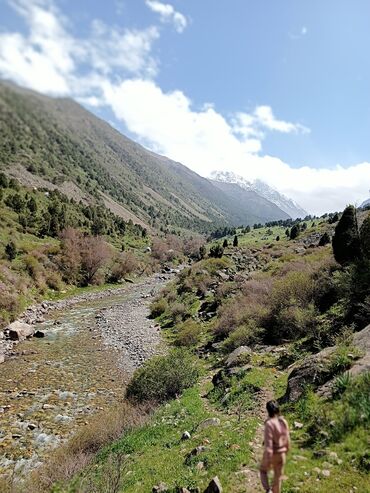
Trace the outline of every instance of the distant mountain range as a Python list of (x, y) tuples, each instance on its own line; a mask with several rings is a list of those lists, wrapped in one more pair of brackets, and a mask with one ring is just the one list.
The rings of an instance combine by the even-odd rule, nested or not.
[(252, 182), (230, 171), (214, 171), (211, 175), (211, 179), (218, 182), (235, 184), (247, 191), (252, 191), (256, 193), (260, 196), (271, 202), (293, 219), (299, 218), (303, 218), (309, 214), (295, 202), (260, 180), (256, 180)]
[(214, 176), (210, 179), (203, 178), (183, 165), (149, 151), (123, 135), (72, 100), (50, 98), (5, 82), (0, 82), (0, 169), (30, 187), (58, 189), (74, 200), (105, 206), (125, 219), (159, 230), (184, 230), (207, 232), (217, 227), (243, 225), (307, 215), (304, 211), (291, 201), (261, 182), (248, 183), (228, 174)]

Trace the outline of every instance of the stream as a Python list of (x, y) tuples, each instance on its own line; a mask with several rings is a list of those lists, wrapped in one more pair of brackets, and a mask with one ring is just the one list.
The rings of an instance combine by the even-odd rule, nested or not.
[(17, 346), (17, 356), (6, 361), (0, 367), (0, 475), (24, 475), (41, 464), (52, 450), (67, 440), (82, 426), (88, 424), (89, 418), (94, 412), (106, 409), (124, 397), (125, 384), (134, 370), (150, 357), (161, 351), (161, 338), (159, 328), (148, 319), (149, 305), (155, 295), (172, 276), (155, 275), (134, 284), (129, 284), (117, 294), (108, 293), (107, 297), (79, 302), (73, 301), (69, 307), (50, 312), (45, 322), (36, 324), (36, 329), (45, 333), (45, 337), (28, 339)]

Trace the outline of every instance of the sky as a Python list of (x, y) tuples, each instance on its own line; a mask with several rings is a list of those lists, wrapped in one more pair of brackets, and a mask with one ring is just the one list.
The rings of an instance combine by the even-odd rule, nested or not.
[(216, 170), (232, 171), (250, 180), (261, 179), (296, 201), (312, 214), (343, 209), (349, 203), (359, 204), (370, 196), (370, 2), (366, 0), (169, 0), (16, 0), (0, 0), (0, 77), (51, 96), (73, 98), (126, 135), (149, 148), (184, 164), (204, 177)]

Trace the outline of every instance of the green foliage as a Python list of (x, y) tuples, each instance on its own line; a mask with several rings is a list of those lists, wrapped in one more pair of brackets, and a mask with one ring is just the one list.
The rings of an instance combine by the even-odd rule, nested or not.
[(233, 243), (233, 247), (237, 247), (238, 245), (238, 238), (236, 234), (234, 237)]
[(15, 259), (17, 254), (17, 249), (15, 243), (12, 241), (10, 241), (5, 247), (5, 253), (8, 259), (11, 261)]
[(186, 389), (194, 385), (197, 380), (199, 373), (195, 360), (185, 349), (174, 349), (168, 355), (155, 357), (145, 363), (143, 367), (137, 370), (134, 375), (127, 388), (126, 394), (129, 399), (139, 402), (149, 401), (156, 402), (162, 402), (174, 398), (180, 394)]
[(256, 321), (251, 320), (233, 330), (223, 344), (224, 351), (230, 352), (237, 348), (241, 346), (254, 344), (262, 340), (264, 335), (265, 329), (258, 327)]
[(201, 339), (202, 331), (202, 327), (200, 323), (195, 321), (191, 319), (189, 319), (184, 322), (178, 326), (174, 342), (175, 346), (184, 347), (194, 347), (198, 345)]
[(365, 219), (360, 229), (360, 236), (362, 253), (365, 258), (365, 259), (370, 260), (370, 214), (368, 214)]
[(297, 224), (293, 226), (290, 231), (290, 238), (291, 240), (295, 239), (299, 236), (300, 230), (299, 224)]
[(212, 258), (222, 258), (224, 252), (224, 248), (219, 244), (218, 244), (211, 246), (209, 256)]
[(336, 227), (332, 242), (334, 256), (338, 263), (344, 265), (361, 258), (361, 248), (355, 207), (350, 204), (344, 211)]

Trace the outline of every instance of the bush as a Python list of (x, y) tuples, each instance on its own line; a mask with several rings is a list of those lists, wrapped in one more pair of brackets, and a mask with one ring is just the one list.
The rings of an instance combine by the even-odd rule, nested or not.
[(224, 252), (224, 248), (219, 244), (218, 244), (211, 246), (209, 256), (212, 258), (222, 258)]
[(200, 341), (201, 336), (202, 332), (202, 328), (200, 324), (194, 321), (189, 319), (182, 324), (180, 326), (174, 342), (176, 346), (192, 347), (197, 345)]
[(145, 363), (143, 367), (137, 370), (127, 388), (126, 395), (131, 401), (143, 402), (147, 401), (158, 402), (162, 402), (176, 397), (184, 390), (192, 386), (196, 383), (199, 374), (194, 359), (189, 352), (183, 349), (174, 349), (168, 355), (155, 357)]
[(123, 279), (128, 275), (136, 271), (138, 267), (138, 262), (134, 255), (130, 252), (124, 252), (119, 255), (115, 258), (112, 267), (111, 265), (110, 273), (108, 279), (111, 282), (116, 283)]
[(334, 256), (338, 263), (344, 265), (361, 258), (361, 247), (356, 214), (356, 210), (354, 206), (348, 206), (344, 211), (335, 229), (335, 233), (332, 242)]
[(156, 318), (160, 316), (167, 310), (168, 306), (167, 301), (163, 298), (153, 302), (150, 307), (150, 318)]
[(230, 352), (237, 348), (241, 346), (247, 345), (251, 345), (261, 341), (263, 339), (264, 329), (260, 327), (258, 327), (255, 321), (251, 320), (250, 322), (237, 328), (233, 331), (230, 334), (223, 344), (224, 351)]

